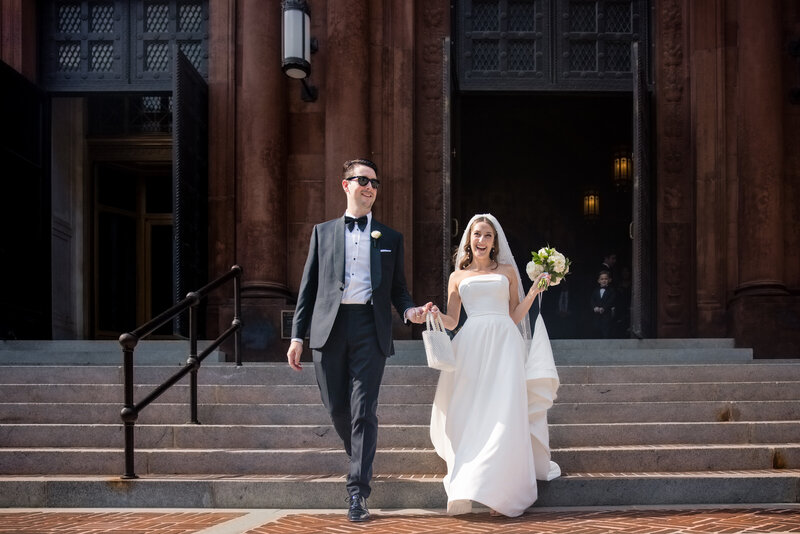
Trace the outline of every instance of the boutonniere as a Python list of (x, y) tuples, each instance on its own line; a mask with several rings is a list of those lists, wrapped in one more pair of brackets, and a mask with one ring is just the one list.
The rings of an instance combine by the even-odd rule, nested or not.
[(379, 231), (376, 230), (371, 232), (371, 236), (373, 240), (373, 246), (377, 248), (378, 246), (378, 240), (382, 235), (383, 234)]

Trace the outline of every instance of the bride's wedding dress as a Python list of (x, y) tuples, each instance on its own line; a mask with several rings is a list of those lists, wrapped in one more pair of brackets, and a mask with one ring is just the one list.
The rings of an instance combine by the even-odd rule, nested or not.
[(540, 316), (536, 323), (530, 350), (509, 314), (509, 281), (503, 274), (487, 274), (468, 277), (461, 281), (458, 291), (469, 318), (452, 341), (456, 356), (456, 369), (452, 372), (441, 372), (432, 409), (430, 433), (435, 450), (448, 464), (444, 484), (448, 497), (447, 510), (449, 514), (470, 513), (474, 500), (507, 516), (520, 516), (537, 498), (536, 479), (550, 480), (560, 475), (560, 469), (550, 458), (546, 413), (555, 398), (559, 382), (544, 324)]

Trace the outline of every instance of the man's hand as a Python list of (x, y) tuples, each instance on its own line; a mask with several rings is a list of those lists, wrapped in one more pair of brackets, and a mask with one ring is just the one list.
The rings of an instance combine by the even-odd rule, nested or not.
[(429, 302), (423, 306), (412, 308), (407, 312), (407, 319), (416, 324), (421, 324), (425, 322), (426, 315), (428, 311), (430, 311), (433, 306), (433, 302)]
[(287, 357), (289, 366), (293, 369), (297, 371), (302, 371), (302, 365), (300, 359), (302, 354), (303, 346), (299, 341), (292, 341), (289, 348), (287, 352)]

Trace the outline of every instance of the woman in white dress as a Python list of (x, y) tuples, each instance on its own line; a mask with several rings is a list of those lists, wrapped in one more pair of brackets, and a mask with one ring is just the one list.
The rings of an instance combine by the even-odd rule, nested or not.
[(536, 479), (550, 480), (560, 475), (560, 468), (550, 460), (546, 412), (553, 402), (559, 382), (544, 324), (541, 318), (537, 319), (536, 334), (529, 351), (525, 340), (531, 338), (528, 311), (540, 291), (538, 280), (550, 278), (545, 273), (535, 280), (531, 290), (524, 294), (519, 273), (500, 224), (489, 213), (473, 217), (463, 235), (456, 259), (456, 269), (449, 278), (447, 315), (441, 315), (445, 327), (452, 330), (457, 327), (462, 303), (469, 317), (452, 341), (457, 361), (455, 371), (441, 372), (432, 409), (430, 433), (435, 450), (448, 464), (444, 484), (448, 497), (448, 514), (470, 513), (474, 501), (489, 507), (493, 515), (519, 516), (538, 499)]

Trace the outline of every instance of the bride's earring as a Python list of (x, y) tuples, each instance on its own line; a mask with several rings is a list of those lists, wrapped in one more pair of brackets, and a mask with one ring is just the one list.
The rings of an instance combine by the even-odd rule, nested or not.
[(493, 246), (490, 252), (490, 258), (493, 262), (495, 259), (496, 253), (494, 248)]

